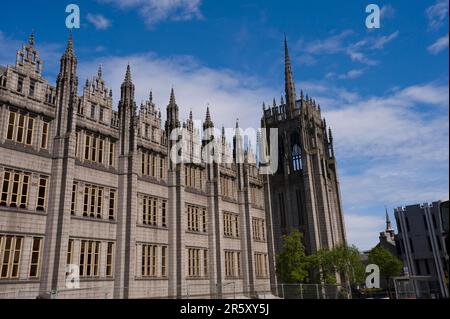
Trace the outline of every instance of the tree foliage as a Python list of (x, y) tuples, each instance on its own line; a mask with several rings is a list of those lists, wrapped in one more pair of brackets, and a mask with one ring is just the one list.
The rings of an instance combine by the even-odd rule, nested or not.
[(283, 237), (283, 252), (277, 256), (277, 272), (280, 282), (285, 283), (300, 283), (311, 282), (331, 284), (336, 284), (336, 273), (344, 274), (346, 278), (350, 283), (355, 284), (363, 283), (365, 278), (365, 270), (360, 258), (360, 253), (357, 248), (353, 246), (349, 247), (345, 245), (339, 246), (331, 250), (320, 250), (309, 256), (306, 255), (303, 243), (303, 236), (298, 230), (294, 230), (291, 235)]
[(308, 259), (305, 252), (305, 248), (302, 241), (303, 235), (298, 230), (294, 230), (291, 235), (283, 237), (283, 251), (277, 257), (277, 272), (280, 282), (285, 283), (303, 283), (309, 278), (308, 267)]
[(389, 285), (390, 278), (401, 275), (403, 265), (401, 261), (397, 257), (393, 255), (387, 250), (380, 246), (378, 246), (370, 251), (369, 256), (369, 263), (377, 265), (379, 266), (381, 275), (386, 279), (386, 283)]

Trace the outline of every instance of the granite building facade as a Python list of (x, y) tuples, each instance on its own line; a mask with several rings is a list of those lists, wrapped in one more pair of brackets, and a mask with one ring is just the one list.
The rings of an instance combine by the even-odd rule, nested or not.
[[(28, 297), (46, 296), (52, 291), (59, 291), (59, 296), (70, 298), (182, 298), (188, 295), (200, 297), (225, 297), (232, 293), (254, 297), (261, 291), (270, 291), (270, 284), (275, 284), (270, 204), (266, 210), (265, 190), (268, 183), (259, 172), (252, 150), (245, 150), (238, 129), (231, 149), (224, 135), (210, 138), (217, 140), (219, 156), (242, 154), (245, 161), (226, 164), (191, 161), (175, 164), (168, 157), (174, 142), (169, 137), (169, 132), (180, 127), (186, 132), (189, 151), (203, 144), (199, 130), (193, 126), (192, 115), (182, 124), (173, 89), (167, 109), (167, 120), (163, 128), (161, 113), (153, 103), (152, 96), (138, 109), (134, 99), (135, 88), (130, 67), (126, 70), (117, 111), (113, 109), (112, 91), (108, 89), (100, 67), (96, 76), (86, 82), (82, 89), (82, 96), (78, 96), (77, 60), (71, 36), (62, 58), (55, 87), (42, 77), (42, 63), (32, 34), (29, 40), (17, 53), (15, 66), (0, 67), (0, 295), (12, 297)], [(66, 290), (68, 281), (78, 271), (81, 290)], [(208, 108), (203, 129), (215, 126)], [(183, 157), (195, 157), (194, 152), (187, 151)]]
[[(271, 206), (273, 222), (273, 229), (275, 252), (280, 252), (282, 248), (282, 236), (290, 233), (293, 229), (297, 229), (304, 234), (304, 243), (308, 253), (313, 253), (321, 249), (331, 249), (337, 246), (346, 244), (346, 234), (336, 159), (334, 149), (334, 143), (331, 129), (327, 127), (326, 120), (322, 118), (321, 107), (310, 97), (301, 91), (300, 98), (296, 94), (295, 87), (287, 40), (285, 38), (285, 96), (278, 105), (275, 98), (271, 107), (263, 106), (264, 112), (261, 127), (267, 129), (278, 129), (278, 171), (270, 176), (268, 183), (270, 201), (266, 204)], [(267, 133), (270, 145), (270, 137)]]

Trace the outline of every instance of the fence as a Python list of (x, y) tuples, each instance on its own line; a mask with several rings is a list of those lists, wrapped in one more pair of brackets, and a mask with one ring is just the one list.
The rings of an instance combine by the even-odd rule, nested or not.
[(0, 292), (0, 299), (177, 299), (175, 298), (184, 299), (347, 299), (351, 298), (351, 294), (347, 287), (339, 285), (299, 284), (280, 284), (275, 286), (265, 285), (256, 285), (244, 286), (240, 283), (231, 282), (218, 285), (189, 283), (179, 289), (171, 295), (167, 287), (153, 288), (143, 288), (135, 287), (131, 288), (117, 287), (95, 287), (76, 289), (61, 289), (52, 291), (32, 290), (19, 290)]
[(432, 299), (441, 298), (440, 292), (437, 286), (437, 282), (430, 279), (429, 277), (412, 276), (410, 277), (399, 277), (393, 279), (395, 288), (396, 296), (397, 299)]

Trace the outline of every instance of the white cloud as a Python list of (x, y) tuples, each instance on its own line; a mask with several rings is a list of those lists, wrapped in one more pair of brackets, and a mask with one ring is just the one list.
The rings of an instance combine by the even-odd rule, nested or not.
[(185, 21), (195, 19), (202, 19), (202, 14), (200, 8), (202, 0), (98, 0), (99, 2), (104, 3), (112, 4), (121, 9), (137, 9), (139, 13), (144, 19), (147, 26), (151, 27), (159, 23), (167, 20), (178, 21)]
[(100, 14), (94, 14), (88, 13), (86, 18), (90, 23), (94, 25), (97, 30), (105, 30), (111, 27), (112, 24), (111, 21), (102, 15)]
[(399, 30), (389, 35), (377, 37), (367, 37), (355, 42), (351, 40), (351, 37), (356, 35), (352, 30), (345, 30), (337, 34), (332, 35), (324, 39), (310, 42), (303, 40), (301, 40), (297, 43), (296, 48), (303, 56), (302, 60), (310, 61), (314, 62), (306, 64), (313, 64), (317, 61), (314, 57), (322, 55), (326, 55), (343, 54), (348, 56), (352, 61), (371, 66), (377, 65), (380, 62), (370, 57), (373, 55), (373, 51), (382, 50), (389, 43), (396, 39), (399, 35)]
[(446, 35), (436, 40), (433, 44), (428, 47), (428, 50), (431, 54), (436, 55), (449, 47), (449, 34)]
[(445, 23), (446, 19), (448, 18), (449, 6), (449, 1), (447, 0), (437, 0), (435, 4), (431, 6), (426, 9), (426, 15), (428, 19), (428, 25), (430, 30), (437, 30), (442, 27)]
[(327, 73), (325, 77), (328, 79), (342, 79), (340, 80), (355, 79), (360, 77), (364, 74), (365, 70), (363, 69), (354, 69), (342, 74), (337, 74), (333, 72), (331, 72)]
[(365, 251), (370, 249), (374, 247), (378, 242), (379, 233), (384, 230), (385, 226), (385, 221), (381, 213), (379, 217), (362, 214), (352, 213), (345, 216), (348, 243), (351, 245), (355, 245), (359, 248)]
[(386, 5), (384, 5), (381, 9), (381, 16), (383, 19), (387, 19), (392, 18), (394, 17), (396, 12), (392, 5), (388, 4)]
[(374, 49), (383, 49), (385, 45), (391, 42), (398, 37), (399, 33), (399, 31), (397, 31), (387, 36), (382, 36), (374, 40), (374, 42), (371, 48)]
[[(185, 120), (191, 108), (195, 117), (198, 121), (204, 119), (207, 105), (210, 104), (212, 117), (217, 127), (223, 125), (233, 128), (238, 116), (242, 127), (259, 127), (263, 100), (270, 101), (271, 97), (275, 96), (275, 91), (250, 76), (226, 69), (213, 69), (205, 67), (191, 57), (185, 56), (163, 58), (151, 53), (119, 57), (107, 57), (99, 58), (94, 61), (79, 61), (79, 69), (80, 79), (91, 77), (98, 64), (102, 64), (104, 77), (108, 86), (112, 87), (114, 96), (118, 97), (120, 93), (120, 86), (123, 80), (127, 63), (131, 64), (132, 77), (136, 87), (136, 99), (138, 103), (147, 98), (151, 89), (157, 106), (161, 108), (164, 117), (169, 98), (171, 87), (174, 86), (177, 102), (180, 107), (181, 114)], [(83, 79), (80, 83), (84, 83)]]

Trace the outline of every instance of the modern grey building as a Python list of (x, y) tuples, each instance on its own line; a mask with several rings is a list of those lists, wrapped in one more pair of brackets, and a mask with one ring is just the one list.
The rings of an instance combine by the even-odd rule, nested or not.
[(409, 276), (427, 276), (431, 278), (430, 285), (431, 291), (443, 297), (448, 299), (448, 287), (445, 281), (445, 273), (448, 272), (448, 254), (444, 240), (444, 234), (439, 207), (441, 202), (435, 202), (431, 204), (414, 205), (403, 207), (396, 209), (395, 214), (398, 229), (397, 244), (399, 254), (403, 260)]

